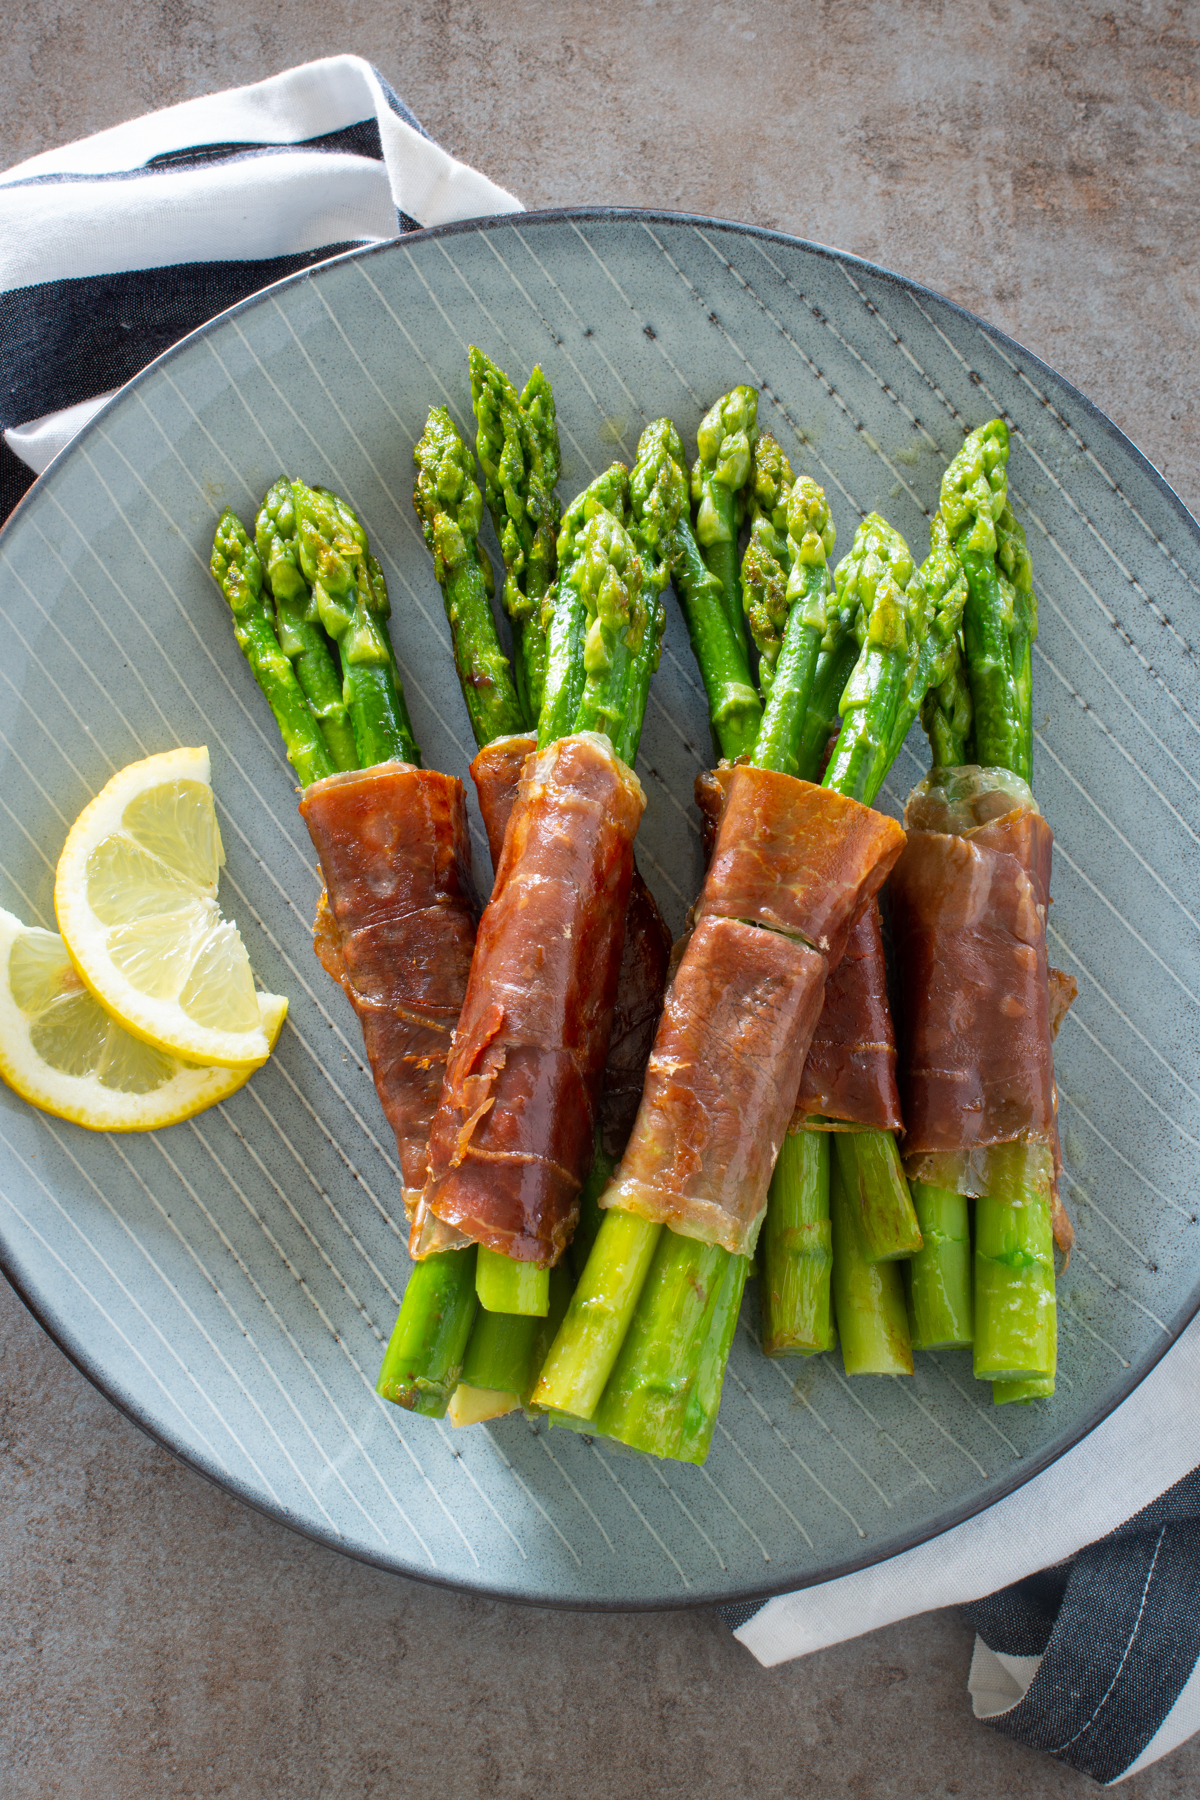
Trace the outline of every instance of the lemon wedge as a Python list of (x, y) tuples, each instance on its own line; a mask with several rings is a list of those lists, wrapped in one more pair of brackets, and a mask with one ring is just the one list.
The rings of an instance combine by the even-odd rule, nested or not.
[[(102, 1008), (81, 981), (59, 934), (26, 925), (0, 908), (0, 1074), (27, 1101), (57, 1116), (93, 1130), (120, 1131), (153, 1130), (177, 1123), (235, 1092), (250, 1076), (253, 1067), (192, 1067), (130, 1034)], [(284, 1001), (260, 995), (260, 1025), (273, 1046), (287, 1010)]]
[(223, 852), (210, 783), (208, 749), (185, 748), (149, 757), (120, 770), (79, 816), (68, 835), (56, 873), (55, 908), (63, 941), (85, 986), (127, 1032), (169, 1055), (195, 1063), (244, 1068), (260, 1065), (270, 1052), (272, 1039), (264, 1023), (264, 1002), (271, 1017), (286, 1010), (286, 1000), (256, 993), (248, 957), (236, 926), (221, 917), (216, 897)]

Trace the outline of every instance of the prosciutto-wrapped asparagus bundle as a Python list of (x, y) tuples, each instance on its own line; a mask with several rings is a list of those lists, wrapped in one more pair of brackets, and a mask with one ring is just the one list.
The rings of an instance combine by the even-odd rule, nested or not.
[(608, 1047), (632, 873), (632, 843), (645, 801), (636, 778), (601, 735), (578, 731), (533, 754), (525, 764), (511, 813), (492, 896), (480, 923), (472, 969), (442, 1095), (431, 1129), (429, 1179), (421, 1211), (512, 1260), (550, 1267), (559, 1259), (574, 1229), (582, 1183), (594, 1151), (595, 1110)]
[[(877, 891), (901, 848), (900, 828), (868, 807), (920, 703), (934, 666), (927, 647), (948, 592), (918, 570), (903, 590), (884, 558), (858, 587), (858, 658), (842, 698), (843, 726), (821, 789), (793, 775), (809, 733), (819, 660), (836, 649), (853, 621), (841, 612), (825, 567), (833, 533), (821, 490), (803, 479), (787, 499), (788, 531), (797, 548), (787, 585), (795, 589), (751, 761), (728, 775), (728, 797), (693, 934), (668, 994), (633, 1137), (607, 1194), (604, 1224), (534, 1395), (540, 1403), (595, 1422), (598, 1428), (659, 1454), (704, 1460), (750, 1249), (763, 1213), (771, 1167), (794, 1106), (807, 1047), (822, 1005), (826, 980), (842, 956), (852, 923)], [(865, 521), (863, 555), (884, 522)], [(700, 1380), (716, 1355), (716, 1378)]]
[[(557, 454), (531, 451), (533, 424), (502, 374), (476, 351), (472, 357), (481, 457), (506, 562), (505, 601), (521, 624), (522, 689), (543, 693), (543, 744), (513, 731), (494, 736), (477, 690), (505, 661), (488, 611), (462, 608), (451, 566), (478, 564), (479, 495), (467, 451), (447, 415), (435, 410), (419, 447), (417, 504), (444, 588), (456, 657), (480, 751), (472, 768), (497, 873), (479, 964), (484, 973), (468, 993), (432, 1139), (431, 1174), (413, 1237), (416, 1253), (473, 1268), (483, 1306), (467, 1348), (464, 1378), (477, 1393), (455, 1411), (461, 1422), (505, 1409), (529, 1384), (515, 1380), (537, 1351), (529, 1317), (555, 1306), (547, 1269), (573, 1230), (582, 1180), (592, 1159), (597, 1088), (607, 1067), (601, 1117), (607, 1136), (620, 1133), (660, 1003), (669, 946), (653, 900), (638, 881), (629, 913), (635, 928), (622, 953), (620, 933), (633, 874), (629, 850), (642, 800), (630, 769), (663, 620), (658, 596), (666, 574), (648, 541), (635, 549), (620, 523), (630, 476), (617, 464), (569, 508), (559, 546), (560, 576), (548, 625), (526, 605), (528, 581), (546, 582), (545, 556), (534, 557), (512, 523), (525, 521), (522, 466), (556, 467)], [(380, 1391), (409, 1405), (414, 1394), (444, 1395), (449, 1370), (433, 1371), (420, 1362), (430, 1338), (408, 1329), (408, 1294), (381, 1374)], [(537, 430), (553, 429), (552, 401), (546, 383), (538, 384)], [(546, 719), (570, 714), (577, 730), (564, 737)], [(649, 489), (656, 479), (652, 455), (634, 474)], [(464, 1276), (452, 1305), (470, 1313)], [(620, 1034), (609, 1045), (615, 998)]]
[[(943, 479), (940, 518), (960, 553), (969, 584), (962, 665), (950, 669), (925, 712), (936, 767), (911, 796), (905, 813), (910, 836), (892, 883), (897, 953), (904, 999), (902, 1081), (907, 1126), (906, 1161), (919, 1203), (961, 1218), (954, 1237), (966, 1239), (966, 1197), (975, 1195), (974, 1356), (976, 1376), (993, 1381), (996, 1400), (1040, 1397), (1053, 1391), (1056, 1347), (1053, 1241), (1067, 1251), (1072, 1230), (1056, 1194), (1059, 1156), (1052, 1044), (1058, 1021), (1073, 997), (1074, 984), (1046, 967), (1046, 927), (1053, 839), (1027, 783), (1032, 766), (1031, 648), (1038, 619), (1024, 536), (1007, 503), (1007, 429), (996, 419), (970, 435)], [(939, 1301), (967, 1307), (944, 1270), (937, 1287)], [(914, 1303), (923, 1271), (924, 1253), (913, 1264)]]
[[(282, 478), (272, 486), (257, 517), (255, 546), (231, 512), (222, 516), (214, 543), (212, 571), (230, 603), (237, 637), (280, 725), (289, 757), (304, 787), (300, 806), (318, 854), (324, 884), (314, 927), (314, 948), (325, 969), (342, 987), (358, 1015), (380, 1102), (396, 1136), (406, 1212), (414, 1209), (426, 1178), (428, 1134), (468, 976), (476, 922), (464, 790), (458, 779), (421, 769), (386, 625), (389, 608), (383, 577), (356, 516), (338, 497)], [(406, 1291), (411, 1359), (431, 1379), (409, 1385), (408, 1404), (443, 1412), (461, 1364), (471, 1316), (461, 1305), (462, 1270), (440, 1266), (419, 1272)], [(263, 595), (264, 570), (274, 594), (274, 616)]]

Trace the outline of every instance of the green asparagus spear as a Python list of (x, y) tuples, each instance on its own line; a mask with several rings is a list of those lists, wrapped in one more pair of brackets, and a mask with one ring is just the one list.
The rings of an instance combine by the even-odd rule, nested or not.
[(937, 725), (944, 732), (948, 748), (951, 732), (957, 740), (962, 734), (964, 696), (967, 700), (966, 733), (970, 731), (969, 695), (961, 675), (960, 630), (967, 589), (965, 574), (940, 514), (932, 521), (930, 554), (910, 579), (909, 592), (915, 602), (908, 608), (913, 637), (902, 685), (902, 694), (889, 745), (888, 761), (893, 761), (925, 703), (920, 696), (936, 692), (940, 695)]
[(858, 659), (859, 647), (852, 628), (858, 604), (856, 594), (848, 607), (835, 606), (829, 615), (830, 622), (826, 641), (828, 645), (819, 655), (797, 755), (796, 775), (803, 780), (818, 781), (822, 771), (822, 759), (839, 716), (842, 694)]
[(973, 1338), (973, 1283), (968, 1198), (921, 1181), (912, 1182), (912, 1196), (923, 1244), (908, 1264), (910, 1320), (914, 1347), (922, 1349), (971, 1345)]
[(413, 501), (433, 558), (435, 575), (443, 594), (459, 677), (476, 741), (482, 746), (503, 735), (519, 733), (529, 726), (514, 685), (511, 667), (501, 647), (489, 599), (491, 572), (477, 539), (482, 516), (482, 496), (474, 478), (474, 462), (447, 410), (433, 407), (413, 455), (418, 470)]
[(1048, 1175), (1034, 1167), (1023, 1142), (992, 1147), (988, 1159), (990, 1194), (975, 1201), (975, 1317), (974, 1366), (976, 1378), (997, 1381), (1053, 1376), (1055, 1365), (1056, 1331), (1053, 1243)]
[(1038, 631), (1038, 607), (1032, 584), (1032, 569), (1024, 530), (1007, 504), (996, 523), (998, 572), (1011, 585), (1013, 684), (1020, 722), (1022, 754), (1026, 764), (1025, 770), (1016, 770), (1029, 782), (1032, 777), (1032, 647)]
[(672, 581), (682, 608), (708, 700), (711, 729), (720, 755), (733, 759), (745, 754), (753, 746), (761, 718), (761, 704), (752, 680), (743, 632), (730, 623), (720, 579), (706, 565), (688, 519), (679, 517), (672, 557)]
[(375, 1389), (382, 1397), (426, 1416), (442, 1418), (458, 1383), (475, 1311), (475, 1246), (464, 1249), (436, 1253), (413, 1265), (401, 1309), (385, 1354)]
[(292, 484), (297, 517), (300, 569), (313, 591), (322, 625), (338, 645), (343, 671), (344, 695), (353, 726), (361, 767), (393, 759), (419, 763), (418, 751), (397, 686), (390, 642), (368, 597), (371, 578), (358, 532), (351, 530), (344, 506), (296, 481)]
[(756, 766), (793, 774), (798, 772), (801, 733), (808, 713), (819, 654), (831, 631), (842, 617), (826, 562), (836, 536), (823, 490), (810, 477), (801, 477), (793, 486), (787, 500), (788, 546), (791, 564), (786, 593), (788, 612), (770, 695), (751, 757)]
[(702, 420), (697, 435), (698, 456), (692, 470), (691, 491), (696, 508), (695, 533), (705, 564), (720, 584), (721, 600), (731, 630), (745, 657), (745, 627), (738, 573), (737, 540), (744, 509), (743, 492), (750, 477), (753, 447), (757, 429), (757, 391), (740, 385), (717, 401)]
[(664, 1228), (616, 1207), (605, 1210), (602, 1224), (574, 1291), (564, 1321), (552, 1345), (533, 1396), (537, 1405), (584, 1419), (593, 1418), (627, 1332)]
[(922, 1247), (922, 1236), (893, 1132), (877, 1130), (836, 1133), (836, 1157), (845, 1189), (856, 1207), (863, 1254), (870, 1262), (892, 1261), (910, 1256)]
[[(1008, 429), (1002, 420), (994, 419), (970, 433), (943, 476), (939, 513), (964, 567), (968, 590), (962, 626), (963, 662), (973, 716), (973, 745), (961, 731), (943, 731), (943, 720), (966, 715), (961, 692), (951, 695), (928, 720), (935, 764), (958, 750), (984, 766), (1009, 768), (1028, 783), (1032, 772), (1032, 644), (1037, 632), (1037, 609), (1024, 533), (1007, 503)], [(1016, 1142), (990, 1148), (987, 1159), (988, 1194), (975, 1201), (974, 1305), (975, 1315), (974, 1361), (976, 1376), (992, 1380), (996, 1403), (1044, 1397), (1053, 1392), (1057, 1339), (1049, 1167), (1026, 1145)]]
[(729, 1256), (726, 1261), (724, 1274), (708, 1319), (695, 1377), (688, 1398), (680, 1444), (675, 1454), (678, 1460), (700, 1465), (706, 1460), (717, 1419), (725, 1373), (738, 1322), (745, 1285), (750, 1271), (750, 1259), (742, 1256)]
[(282, 477), (271, 486), (256, 517), (255, 542), (275, 601), (276, 631), (281, 648), (291, 661), (298, 681), (313, 710), (335, 767), (344, 770), (359, 767), (357, 747), (345, 704), (341, 672), (336, 650), (321, 626), (316, 602), (299, 566), (298, 528), (292, 482)]
[(759, 687), (765, 699), (769, 700), (789, 609), (788, 582), (793, 559), (788, 540), (787, 504), (795, 479), (789, 461), (774, 436), (762, 432), (755, 443), (748, 497), (750, 536), (742, 561), (743, 608), (759, 655)]
[(586, 624), (583, 653), (585, 682), (573, 724), (574, 729), (604, 732), (615, 742), (628, 740), (626, 713), (631, 699), (630, 688), (634, 656), (651, 629), (643, 596), (644, 567), (628, 532), (616, 514), (600, 511), (586, 525), (576, 555), (564, 581), (578, 592), (584, 604)]
[[(1008, 430), (1002, 419), (994, 419), (970, 434), (942, 477), (940, 514), (964, 568), (968, 589), (963, 618), (963, 635), (974, 713), (975, 754), (982, 765), (1009, 767), (1029, 782), (1032, 773), (1031, 650), (1038, 623), (1023, 534), (1007, 506)], [(1001, 521), (1006, 513), (1001, 556)]]
[(664, 1230), (658, 1237), (656, 1251), (613, 1371), (594, 1415), (598, 1432), (659, 1456), (678, 1454), (689, 1400), (730, 1260), (721, 1246), (700, 1244)]
[(680, 521), (686, 517), (688, 496), (681, 440), (671, 420), (662, 417), (645, 428), (639, 440), (635, 463), (630, 479), (630, 514), (627, 525), (643, 566), (643, 601), (646, 611), (648, 631), (635, 651), (629, 686), (628, 727), (614, 747), (627, 763), (632, 765), (645, 716), (651, 678), (659, 663), (666, 614), (660, 597), (669, 580)]
[(904, 684), (917, 634), (912, 614), (916, 606), (929, 600), (922, 587), (910, 597), (908, 587), (914, 572), (913, 559), (902, 537), (876, 513), (861, 522), (850, 554), (839, 563), (835, 576), (839, 602), (846, 608), (856, 594), (860, 602), (853, 627), (860, 647), (859, 657), (841, 698), (842, 726), (822, 784), (869, 803), (876, 796), (891, 755), (891, 742), (904, 693)]
[(211, 572), (231, 608), (235, 637), (277, 720), (288, 757), (302, 786), (334, 772), (335, 766), (311, 707), (299, 685), (292, 664), (281, 648), (262, 591), (263, 572), (260, 557), (235, 513), (226, 508), (217, 524), (210, 564)]
[(519, 1261), (480, 1244), (476, 1267), (476, 1292), (481, 1306), (493, 1313), (535, 1316), (544, 1316), (548, 1310), (549, 1298), (548, 1269), (530, 1262)]
[(561, 464), (552, 388), (539, 367), (535, 367), (521, 397), (494, 362), (474, 346), (469, 353), (473, 405), (478, 423), (476, 447), (485, 480), (485, 495), (507, 570), (502, 599), (512, 626), (515, 676), (527, 721), (532, 724), (540, 713), (544, 687), (547, 639), (542, 610), (555, 572), (560, 509), (554, 493)]
[(864, 1253), (856, 1209), (842, 1179), (837, 1158), (831, 1167), (830, 1208), (832, 1227), (834, 1305), (846, 1374), (913, 1374), (913, 1364), (902, 1278), (897, 1262), (868, 1262)]
[(762, 1348), (767, 1356), (816, 1353), (831, 1348), (835, 1342), (831, 1309), (832, 1238), (829, 1213), (830, 1133), (805, 1130), (786, 1135), (772, 1176), (767, 1215), (759, 1242)]
[(678, 435), (670, 421), (661, 418), (643, 431), (629, 485), (629, 509), (624, 525), (613, 512), (596, 512), (574, 547), (571, 567), (564, 579), (583, 596), (587, 626), (583, 652), (585, 684), (575, 716), (574, 730), (605, 730), (621, 758), (632, 765), (640, 738), (651, 677), (658, 661), (665, 616), (660, 597), (669, 577), (673, 535), (687, 502)]
[[(636, 755), (651, 670), (657, 654), (662, 618), (657, 594), (666, 579), (647, 543), (647, 560), (651, 565), (652, 609), (645, 604), (646, 565), (624, 523), (629, 487), (629, 473), (619, 463), (608, 470), (568, 507), (559, 544), (560, 569), (539, 737), (542, 746), (569, 732), (591, 730), (606, 732), (620, 755), (631, 764)], [(480, 1249), (477, 1286), (481, 1302), (492, 1310), (546, 1314), (549, 1304), (548, 1271), (518, 1264)], [(642, 470), (642, 486), (648, 494), (658, 485), (649, 467)], [(640, 529), (654, 536), (657, 506)], [(557, 634), (561, 619), (569, 620), (569, 629)], [(573, 717), (566, 710), (576, 696)]]
[(937, 686), (929, 689), (921, 706), (921, 723), (929, 739), (933, 767), (958, 767), (975, 761), (973, 742), (973, 717), (970, 692), (959, 646), (955, 647), (947, 672)]
[(573, 565), (581, 553), (585, 529), (600, 511), (609, 513), (624, 524), (628, 504), (629, 472), (622, 463), (613, 463), (570, 503), (563, 515), (557, 548), (558, 576), (542, 609), (547, 635), (547, 651), (542, 707), (537, 723), (539, 748), (544, 748), (572, 730), (582, 696), (586, 675), (582, 653), (587, 627), (586, 605), (580, 587), (571, 580)]

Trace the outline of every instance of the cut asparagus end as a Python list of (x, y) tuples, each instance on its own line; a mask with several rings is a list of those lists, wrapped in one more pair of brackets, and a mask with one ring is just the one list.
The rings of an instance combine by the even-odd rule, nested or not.
[(473, 1386), (461, 1381), (451, 1398), (446, 1415), (455, 1427), (463, 1427), (484, 1422), (507, 1414), (519, 1408), (520, 1400), (518, 1393)]
[(1044, 1377), (1031, 1377), (1020, 1380), (994, 1381), (992, 1385), (994, 1405), (1010, 1403), (1027, 1403), (1037, 1400), (1051, 1398), (1055, 1391), (1055, 1376), (1052, 1374)]
[(1048, 1179), (1032, 1168), (1025, 1144), (1017, 1143), (993, 1147), (988, 1158), (989, 1195), (975, 1201), (975, 1316), (974, 1371), (977, 1378), (1002, 1382), (1054, 1375), (1056, 1359), (1056, 1308), (1051, 1205)]
[(662, 1227), (616, 1207), (605, 1210), (604, 1219), (532, 1396), (535, 1405), (591, 1421), (617, 1358), (648, 1273)]
[(678, 1454), (687, 1410), (725, 1276), (729, 1253), (719, 1246), (706, 1244), (666, 1231), (660, 1234), (652, 1263), (613, 1370), (595, 1413), (597, 1429), (608, 1437), (661, 1457)]
[(841, 1176), (840, 1158), (833, 1157), (830, 1175), (830, 1209), (832, 1226), (834, 1307), (846, 1375), (872, 1374), (911, 1375), (913, 1371), (912, 1351), (900, 1269), (896, 1263), (868, 1263), (863, 1248), (856, 1207)]
[(428, 1257), (413, 1267), (395, 1326), (385, 1353), (376, 1388), (378, 1395), (411, 1411), (437, 1418), (443, 1417), (460, 1378), (463, 1360), (477, 1306), (475, 1291), (475, 1246), (466, 1249), (443, 1252)]
[(786, 1134), (772, 1178), (766, 1218), (760, 1240), (762, 1347), (767, 1357), (815, 1353), (831, 1349), (835, 1342), (831, 1298), (832, 1242), (829, 1208), (830, 1133), (809, 1130)]
[(549, 1269), (532, 1263), (516, 1260), (480, 1245), (476, 1268), (476, 1292), (481, 1306), (491, 1313), (539, 1316), (545, 1316), (549, 1309)]
[(966, 1347), (974, 1342), (974, 1316), (969, 1204), (966, 1196), (924, 1182), (913, 1181), (912, 1198), (923, 1242), (908, 1266), (908, 1297), (913, 1346), (920, 1349)]
[(836, 1155), (843, 1182), (858, 1208), (858, 1221), (864, 1255), (869, 1262), (893, 1261), (911, 1256), (922, 1247), (922, 1237), (893, 1133), (883, 1130), (836, 1133)]

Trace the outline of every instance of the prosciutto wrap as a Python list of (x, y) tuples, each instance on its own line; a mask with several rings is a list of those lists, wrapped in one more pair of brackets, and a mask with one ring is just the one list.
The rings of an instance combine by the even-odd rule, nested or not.
[[(615, 1004), (599, 1105), (599, 1122), (603, 1149), (614, 1160), (620, 1156), (630, 1135), (641, 1096), (645, 1070), (663, 1004), (672, 947), (670, 934), (653, 897), (634, 862)], [(536, 749), (536, 738), (530, 735), (502, 737), (480, 750), (469, 768), (477, 793), (495, 871), (499, 868), (506, 829), (525, 759)]]
[(879, 902), (873, 898), (851, 929), (843, 958), (827, 979), (822, 1008), (806, 1058), (791, 1129), (852, 1130), (856, 1128), (904, 1131), (897, 1075), (897, 1046), (888, 995), (886, 967)]
[(853, 922), (880, 889), (903, 847), (904, 835), (896, 822), (855, 801), (781, 773), (737, 765), (722, 776), (726, 798), (693, 932), (672, 982), (648, 1067), (645, 1089), (630, 1143), (603, 1201), (734, 1252), (750, 1255), (764, 1213), (770, 1175), (796, 1102), (803, 1066), (824, 1001), (827, 979), (842, 959)]
[(638, 779), (599, 734), (577, 732), (526, 759), (507, 828), (491, 899), (480, 922), (468, 986), (429, 1141), (429, 1176), (411, 1235), (417, 1253), (427, 1248), (433, 1221), (512, 1258), (552, 1266), (570, 1240), (577, 1219), (580, 1190), (593, 1156), (596, 1108), (609, 1042), (633, 868), (632, 844), (646, 802)]
[[(888, 992), (881, 918), (877, 899), (872, 899), (851, 929), (842, 960), (827, 978), (821, 1009), (806, 1058), (790, 1129), (853, 1130), (857, 1128), (901, 1131), (902, 1121), (896, 1070), (897, 1050)], [(705, 854), (710, 860), (724, 804), (730, 767), (698, 775), (695, 785), (695, 798), (701, 813)]]
[[(1060, 1163), (1052, 1044), (1054, 1030), (1074, 995), (1074, 982), (1047, 967), (1046, 938), (1053, 837), (1025, 782), (1008, 771), (969, 766), (935, 772), (912, 793), (906, 811), (908, 841), (891, 880), (893, 924), (903, 1003), (902, 1097), (907, 1128), (905, 1159), (909, 1175), (967, 1195), (988, 1193), (988, 1150), (1001, 1144), (1025, 1144), (1032, 1176), (1054, 1188)], [(1063, 1249), (1069, 1246), (1070, 1227), (1055, 1194), (1055, 1237)]]
[(314, 948), (325, 969), (344, 989), (359, 1019), (378, 1095), (398, 1144), (406, 1210), (412, 1215), (427, 1177), (427, 1142), (470, 969), (476, 918), (464, 787), (460, 780), (399, 761), (329, 776), (306, 788), (299, 805), (318, 855), (324, 885), (314, 929)]

